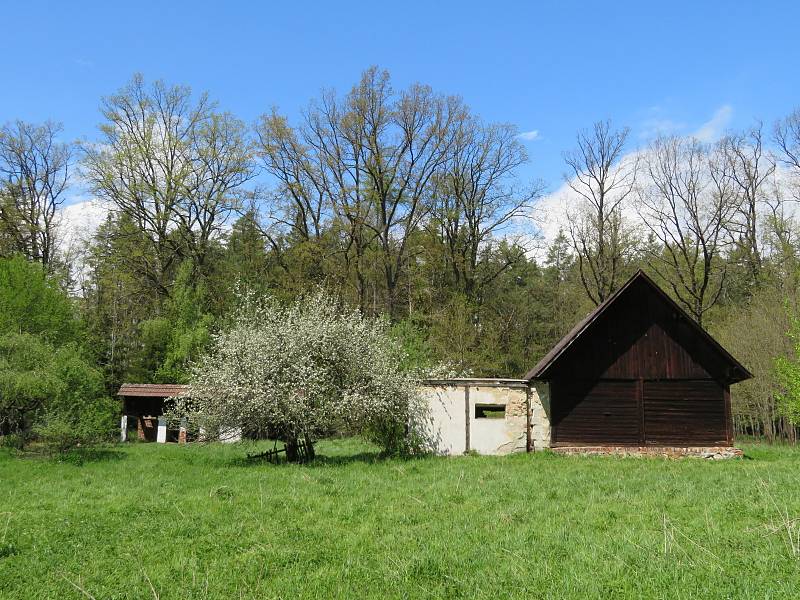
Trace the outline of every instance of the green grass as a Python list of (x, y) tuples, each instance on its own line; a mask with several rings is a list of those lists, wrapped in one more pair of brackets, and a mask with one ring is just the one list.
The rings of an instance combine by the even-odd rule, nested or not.
[(556, 456), (546, 453), (505, 457), (475, 457), (380, 460), (371, 448), (353, 439), (318, 444), (321, 459), (310, 465), (248, 464), (241, 460), (247, 449), (234, 446), (119, 445), (80, 463), (21, 457), (0, 449), (0, 597), (5, 598), (404, 598), (587, 598), (600, 597), (741, 598), (790, 598), (800, 589), (800, 557), (793, 549), (800, 539), (800, 449), (749, 445), (746, 459), (719, 461)]

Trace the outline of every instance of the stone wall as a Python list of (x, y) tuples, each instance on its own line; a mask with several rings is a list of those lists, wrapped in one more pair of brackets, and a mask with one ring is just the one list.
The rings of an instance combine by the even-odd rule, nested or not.
[(551, 441), (550, 418), (550, 391), (549, 384), (545, 382), (540, 381), (531, 383), (530, 393), (531, 401), (530, 399), (531, 413), (530, 418), (532, 439), (533, 443), (533, 451), (550, 447)]
[[(436, 441), (437, 450), (444, 454), (461, 454), (470, 450), (482, 454), (506, 454), (517, 452), (533, 451), (548, 447), (550, 442), (549, 411), (549, 392), (546, 384), (536, 384), (532, 388), (526, 380), (501, 379), (450, 379), (426, 381), (422, 391), (429, 404), (431, 420), (430, 433)], [(527, 433), (530, 425), (530, 439)]]
[(666, 458), (673, 458), (692, 457), (716, 460), (739, 457), (743, 456), (743, 451), (737, 448), (728, 446), (720, 447), (674, 447), (658, 446), (654, 447), (646, 446), (570, 446), (553, 448), (553, 451), (559, 454), (574, 455), (607, 455), (633, 457), (654, 456)]

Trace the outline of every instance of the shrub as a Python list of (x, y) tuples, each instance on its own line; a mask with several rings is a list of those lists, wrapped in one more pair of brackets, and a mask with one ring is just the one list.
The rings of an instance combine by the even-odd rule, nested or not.
[(16, 450), (22, 450), (27, 442), (26, 435), (22, 433), (11, 433), (6, 435), (0, 435), (0, 447), (10, 448)]
[(101, 373), (89, 364), (77, 347), (70, 344), (57, 349), (37, 336), (26, 334), (8, 334), (0, 338), (0, 423), (20, 435), (20, 445), (26, 441), (29, 429), (50, 451), (62, 451), (79, 444), (89, 444), (110, 439), (115, 426), (116, 403), (106, 396)]
[(70, 411), (60, 408), (47, 410), (37, 421), (33, 429), (34, 434), (43, 444), (47, 452), (51, 454), (63, 453), (75, 447), (88, 446), (109, 441), (115, 431), (114, 417), (117, 411), (116, 405), (110, 398), (99, 398), (86, 402)]

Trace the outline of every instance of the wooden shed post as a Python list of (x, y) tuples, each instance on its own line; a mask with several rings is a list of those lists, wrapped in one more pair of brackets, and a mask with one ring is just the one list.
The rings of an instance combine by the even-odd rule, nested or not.
[(733, 426), (731, 404), (730, 389), (728, 385), (726, 385), (723, 390), (724, 412), (724, 416), (726, 424), (726, 434), (728, 445), (733, 445), (734, 441), (734, 430)]
[(180, 426), (178, 440), (178, 444), (183, 444), (187, 443), (187, 431), (188, 423), (186, 417), (182, 417), (180, 422)]

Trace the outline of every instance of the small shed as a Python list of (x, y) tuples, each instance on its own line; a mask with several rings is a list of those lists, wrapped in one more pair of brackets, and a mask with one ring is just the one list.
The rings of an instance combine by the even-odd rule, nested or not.
[(733, 438), (729, 386), (753, 376), (644, 273), (640, 270), (618, 290), (572, 329), (525, 377), (530, 382), (549, 382), (550, 446), (632, 446), (685, 447), (732, 446)]
[[(129, 427), (135, 425), (138, 439), (145, 441), (154, 441), (163, 442), (170, 441), (170, 436), (177, 442), (182, 431), (168, 431), (165, 419), (163, 417), (166, 399), (186, 393), (187, 386), (178, 384), (139, 384), (123, 383), (117, 394), (123, 399), (121, 427), (121, 440), (126, 441)], [(179, 441), (185, 441), (185, 432), (184, 439)]]

